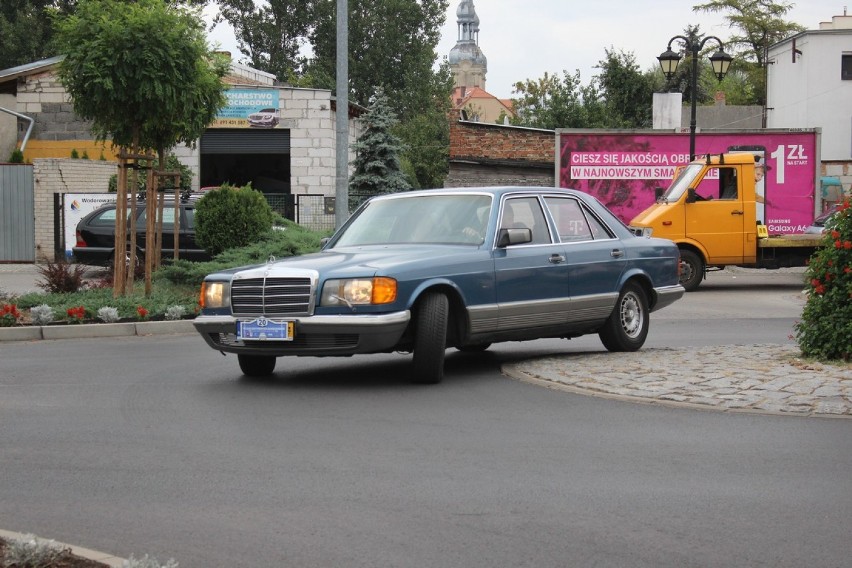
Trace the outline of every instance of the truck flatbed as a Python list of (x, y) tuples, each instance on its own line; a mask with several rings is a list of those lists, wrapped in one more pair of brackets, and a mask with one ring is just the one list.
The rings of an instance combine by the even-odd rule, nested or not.
[(809, 247), (807, 246), (817, 247), (821, 246), (823, 238), (822, 235), (810, 234), (786, 234), (788, 235), (774, 236), (763, 238), (759, 238), (757, 244), (759, 248)]

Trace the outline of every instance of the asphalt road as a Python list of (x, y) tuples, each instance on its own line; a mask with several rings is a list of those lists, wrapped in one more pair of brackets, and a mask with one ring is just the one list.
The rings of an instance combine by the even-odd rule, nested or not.
[[(448, 353), (446, 381), (435, 387), (408, 384), (408, 355), (281, 360), (274, 381), (240, 379), (235, 359), (214, 353), (195, 335), (0, 344), (0, 527), (123, 555), (177, 558), (182, 568), (254, 566), (311, 567), (782, 566), (847, 566), (852, 555), (852, 422), (845, 420), (728, 414), (634, 404), (559, 392), (513, 380), (500, 374), (500, 364), (541, 355), (602, 349), (596, 338), (500, 345), (481, 355)], [(801, 304), (799, 275), (720, 273), (681, 302), (654, 315), (648, 346), (787, 342)]]

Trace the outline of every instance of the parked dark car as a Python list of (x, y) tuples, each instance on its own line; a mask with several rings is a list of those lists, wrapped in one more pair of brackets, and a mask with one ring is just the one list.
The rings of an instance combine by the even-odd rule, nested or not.
[(373, 198), (360, 207), (320, 252), (207, 275), (201, 289), (201, 313), (193, 323), (212, 349), (237, 355), (240, 368), (248, 377), (272, 374), (278, 356), (345, 356), (362, 353), (412, 351), (414, 381), (434, 384), (442, 379), (446, 347), (467, 351), (485, 351), (492, 343), (552, 337), (571, 338), (596, 332), (609, 351), (634, 351), (644, 344), (649, 328), (649, 313), (681, 299), (685, 289), (678, 283), (679, 252), (670, 240), (634, 236), (624, 224), (592, 196), (581, 192), (552, 188), (473, 188), (405, 192)]
[(826, 222), (840, 209), (840, 204), (835, 204), (822, 214), (820, 216), (816, 217), (811, 226), (806, 229), (804, 233), (813, 234), (821, 234), (825, 232), (825, 228)]
[[(76, 228), (76, 245), (71, 249), (76, 262), (94, 265), (108, 265), (113, 261), (115, 254), (115, 235), (116, 207), (114, 203), (102, 206), (81, 219)], [(194, 219), (195, 204), (193, 200), (180, 202), (179, 245), (179, 258), (189, 260), (210, 260), (210, 255), (196, 243)], [(163, 217), (162, 258), (174, 258), (174, 200), (167, 199), (164, 204)], [(137, 205), (136, 232), (137, 258), (144, 258), (147, 210), (144, 201), (138, 201)], [(128, 219), (131, 213), (128, 205)]]

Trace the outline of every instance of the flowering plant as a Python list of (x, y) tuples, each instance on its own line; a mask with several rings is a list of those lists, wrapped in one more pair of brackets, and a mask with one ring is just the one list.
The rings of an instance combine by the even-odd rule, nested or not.
[(0, 327), (10, 327), (15, 325), (21, 317), (16, 304), (5, 304), (5, 303), (0, 306)]
[(140, 305), (136, 307), (137, 314), (140, 320), (146, 320), (149, 314), (148, 310), (144, 307)]
[(86, 316), (86, 311), (85, 307), (81, 306), (67, 308), (66, 312), (68, 319), (73, 323), (81, 323)]
[(807, 286), (808, 298), (800, 321), (795, 324), (797, 341), (804, 355), (825, 359), (843, 359), (848, 361), (852, 355), (852, 202), (847, 198), (827, 223), (822, 245), (811, 258), (807, 270)]

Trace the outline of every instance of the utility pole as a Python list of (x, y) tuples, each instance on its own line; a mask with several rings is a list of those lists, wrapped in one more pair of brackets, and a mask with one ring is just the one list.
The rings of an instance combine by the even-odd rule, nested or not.
[(337, 230), (344, 224), (348, 217), (349, 200), (348, 193), (348, 139), (349, 135), (348, 90), (348, 0), (337, 0), (336, 43), (336, 178), (335, 205), (335, 226)]

